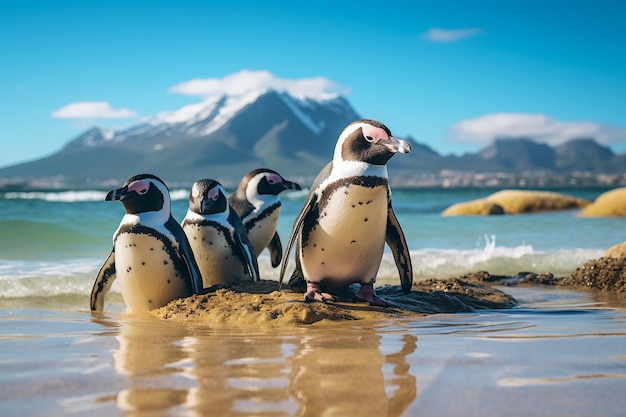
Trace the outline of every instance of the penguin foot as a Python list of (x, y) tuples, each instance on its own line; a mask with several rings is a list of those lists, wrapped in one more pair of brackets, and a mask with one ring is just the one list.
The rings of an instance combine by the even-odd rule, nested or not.
[(307, 285), (307, 290), (304, 296), (304, 302), (314, 302), (316, 301), (321, 302), (336, 301), (336, 297), (330, 294), (322, 292), (321, 288), (319, 283), (312, 283), (308, 282)]
[(368, 283), (366, 284), (361, 284), (361, 287), (357, 295), (354, 297), (356, 301), (363, 302), (368, 302), (370, 306), (386, 307), (390, 306), (385, 301), (376, 295), (374, 290), (373, 283)]

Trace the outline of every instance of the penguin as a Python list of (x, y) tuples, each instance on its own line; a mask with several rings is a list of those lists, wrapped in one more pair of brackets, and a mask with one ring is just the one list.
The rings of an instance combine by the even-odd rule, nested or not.
[(255, 282), (259, 280), (259, 272), (256, 254), (241, 220), (234, 210), (229, 205), (226, 192), (219, 182), (209, 179), (202, 179), (194, 183), (191, 190), (189, 200), (189, 208), (182, 222), (182, 226), (191, 246), (202, 276), (204, 289), (221, 283), (251, 280)]
[(388, 305), (375, 294), (374, 285), (383, 254), (385, 242), (389, 245), (399, 272), (402, 290), (406, 295), (411, 291), (413, 273), (410, 255), (404, 235), (393, 209), (386, 164), (394, 154), (412, 152), (409, 143), (394, 137), (385, 125), (375, 120), (364, 119), (351, 122), (342, 132), (337, 141), (332, 161), (323, 168), (315, 179), (308, 195), (295, 221), (282, 264), (279, 279), (281, 285), (287, 267), (292, 246), (296, 243), (295, 256), (296, 265), (289, 283), (294, 287), (306, 280), (307, 289), (304, 296), (305, 301), (327, 301), (336, 299), (332, 295), (322, 292), (321, 286), (338, 289), (357, 283), (361, 284), (356, 299), (379, 307)]
[(240, 217), (248, 233), (249, 238), (253, 245), (257, 256), (266, 248), (270, 251), (271, 265), (276, 268), (280, 263), (282, 258), (282, 245), (278, 234), (276, 230), (279, 216), (281, 211), (281, 202), (278, 194), (286, 190), (301, 190), (300, 185), (285, 179), (275, 171), (265, 168), (261, 168), (252, 171), (244, 176), (235, 192), (229, 196), (229, 203)]
[(180, 225), (171, 214), (171, 202), (168, 187), (158, 177), (148, 174), (141, 174), (129, 178), (122, 187), (111, 191), (105, 197), (105, 201), (120, 201), (124, 206), (126, 212), (113, 236), (113, 249), (99, 271), (91, 293), (90, 304), (91, 311), (102, 311), (105, 297), (116, 278), (128, 311), (146, 311), (161, 307), (175, 299), (189, 296), (202, 289), (202, 279), (190, 245)]

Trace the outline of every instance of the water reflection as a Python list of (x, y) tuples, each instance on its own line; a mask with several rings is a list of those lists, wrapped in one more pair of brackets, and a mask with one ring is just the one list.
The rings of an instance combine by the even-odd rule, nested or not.
[(411, 373), (407, 358), (417, 348), (417, 338), (404, 331), (391, 331), (387, 328), (342, 325), (298, 327), (275, 329), (213, 329), (167, 322), (140, 316), (122, 318), (116, 337), (120, 346), (112, 352), (116, 371), (125, 377), (126, 387), (115, 396), (116, 407), (138, 417), (158, 411), (176, 412), (181, 411), (191, 415), (265, 415), (288, 416), (400, 416), (417, 398), (416, 378)]
[(382, 352), (385, 337), (372, 328), (337, 329), (333, 332), (311, 332), (301, 337), (296, 341), (294, 354), (290, 359), (290, 393), (300, 404), (299, 416), (344, 416), (349, 415), (370, 416), (399, 416), (417, 396), (416, 378), (409, 373), (409, 366), (406, 359), (409, 354), (415, 351), (417, 344), (417, 337), (407, 334), (398, 341), (387, 340), (384, 348), (388, 350), (399, 346), (399, 350), (384, 354)]
[(147, 412), (170, 409), (176, 407), (187, 408), (189, 390), (195, 386), (195, 382), (183, 376), (184, 365), (188, 358), (187, 352), (181, 342), (185, 335), (184, 329), (161, 322), (151, 317), (142, 315), (128, 315), (119, 324), (119, 332), (116, 338), (120, 346), (112, 352), (115, 370), (126, 378), (127, 388), (120, 391), (115, 398), (117, 407), (133, 415), (142, 415)]

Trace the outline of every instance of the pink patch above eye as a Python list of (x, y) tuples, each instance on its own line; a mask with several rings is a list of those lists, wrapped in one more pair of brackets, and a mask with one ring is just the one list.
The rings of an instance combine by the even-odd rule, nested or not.
[(219, 195), (219, 191), (220, 191), (218, 187), (217, 187), (210, 189), (207, 195), (211, 200), (215, 201), (218, 199)]
[(271, 174), (267, 176), (267, 179), (270, 184), (276, 184), (282, 182), (282, 178), (278, 175), (274, 174)]
[(135, 181), (130, 184), (129, 183), (128, 190), (130, 191), (134, 191), (141, 195), (142, 195), (146, 194), (149, 188), (149, 183), (145, 181)]
[(364, 137), (370, 137), (374, 139), (373, 141), (376, 142), (379, 140), (384, 140), (388, 138), (387, 134), (383, 129), (369, 125), (366, 125), (362, 127), (362, 132)]

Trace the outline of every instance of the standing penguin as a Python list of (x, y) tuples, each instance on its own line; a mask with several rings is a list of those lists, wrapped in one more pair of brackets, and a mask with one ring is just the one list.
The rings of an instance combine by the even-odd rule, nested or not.
[(171, 214), (171, 202), (168, 188), (158, 177), (148, 174), (143, 174), (129, 178), (121, 188), (110, 191), (105, 197), (106, 201), (121, 201), (127, 211), (113, 237), (113, 249), (98, 273), (91, 293), (90, 308), (94, 311), (102, 311), (105, 298), (113, 282), (117, 278), (122, 296), (129, 311), (146, 311), (161, 307), (175, 299), (188, 296), (202, 288), (202, 279), (189, 243), (180, 225)]
[(259, 273), (256, 254), (241, 220), (228, 203), (225, 190), (219, 182), (207, 178), (194, 183), (191, 190), (189, 200), (189, 209), (182, 223), (183, 230), (187, 236), (193, 251), (203, 279), (203, 287), (207, 288), (215, 284), (245, 280), (259, 281)]
[(285, 179), (278, 173), (270, 169), (261, 168), (249, 172), (241, 181), (237, 189), (229, 198), (230, 204), (240, 217), (248, 233), (249, 238), (255, 249), (257, 256), (267, 247), (270, 253), (272, 267), (279, 266), (282, 256), (282, 245), (276, 229), (281, 209), (281, 202), (278, 194), (286, 190), (300, 190), (301, 188), (298, 184)]
[(296, 241), (296, 266), (289, 284), (295, 285), (303, 279), (308, 283), (304, 301), (326, 301), (334, 297), (321, 291), (321, 285), (333, 288), (343, 288), (355, 283), (362, 284), (356, 298), (360, 301), (366, 301), (373, 305), (386, 306), (385, 302), (376, 295), (373, 287), (382, 259), (385, 241), (390, 247), (400, 275), (401, 285), (404, 293), (409, 293), (412, 285), (412, 266), (409, 252), (403, 233), (392, 207), (386, 163), (396, 153), (407, 153), (411, 151), (409, 143), (392, 136), (390, 130), (380, 122), (372, 120), (357, 120), (346, 127), (338, 138), (332, 161), (323, 168), (314, 181), (309, 194), (294, 224), (280, 272), (281, 284), (289, 259), (289, 252)]

